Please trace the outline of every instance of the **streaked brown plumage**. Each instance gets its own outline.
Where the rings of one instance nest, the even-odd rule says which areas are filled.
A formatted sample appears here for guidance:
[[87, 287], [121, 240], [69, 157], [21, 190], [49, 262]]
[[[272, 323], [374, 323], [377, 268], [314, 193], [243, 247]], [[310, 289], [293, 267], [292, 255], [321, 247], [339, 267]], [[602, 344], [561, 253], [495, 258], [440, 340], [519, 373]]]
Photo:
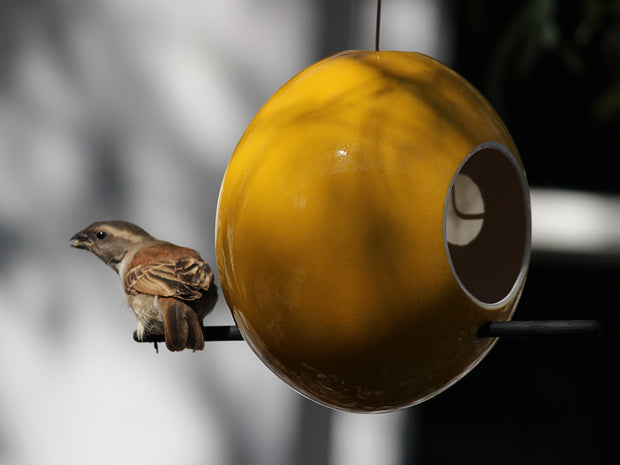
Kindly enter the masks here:
[[204, 339], [200, 322], [213, 308], [217, 299], [217, 288], [213, 281], [213, 272], [197, 251], [155, 239], [140, 227], [124, 221], [95, 222], [72, 237], [72, 246], [91, 251], [119, 274], [130, 305], [138, 321], [137, 330], [138, 338], [143, 340], [146, 334], [164, 334], [167, 348], [171, 351], [179, 351], [185, 348], [201, 351], [204, 347]]

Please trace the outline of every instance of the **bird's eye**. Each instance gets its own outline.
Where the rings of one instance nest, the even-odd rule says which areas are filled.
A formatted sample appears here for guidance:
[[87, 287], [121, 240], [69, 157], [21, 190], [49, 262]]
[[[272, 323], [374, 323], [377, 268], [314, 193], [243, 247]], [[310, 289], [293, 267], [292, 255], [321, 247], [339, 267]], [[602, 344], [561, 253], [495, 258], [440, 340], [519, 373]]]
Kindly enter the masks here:
[[103, 239], [108, 235], [103, 231], [98, 231], [96, 234], [96, 238], [99, 239]]

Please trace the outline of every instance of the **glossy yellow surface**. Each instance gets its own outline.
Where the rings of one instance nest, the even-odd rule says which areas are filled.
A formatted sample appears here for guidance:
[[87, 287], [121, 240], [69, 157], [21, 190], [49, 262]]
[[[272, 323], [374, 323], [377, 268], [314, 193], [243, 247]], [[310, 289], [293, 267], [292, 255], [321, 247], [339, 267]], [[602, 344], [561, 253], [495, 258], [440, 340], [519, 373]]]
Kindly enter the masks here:
[[490, 141], [504, 145], [520, 161], [508, 131], [485, 99], [460, 76], [431, 58], [416, 53], [349, 51], [327, 58], [302, 71], [275, 93], [250, 123], [233, 154], [220, 190], [216, 227], [217, 264], [224, 296], [245, 339], [268, 367], [299, 392], [323, 404], [350, 411], [385, 411], [413, 405], [440, 392], [461, 377], [487, 353], [494, 340], [475, 340], [476, 331], [484, 321], [510, 318], [522, 286], [493, 308], [481, 304], [463, 292], [451, 270], [444, 241], [443, 218], [448, 188], [461, 162], [479, 144]]

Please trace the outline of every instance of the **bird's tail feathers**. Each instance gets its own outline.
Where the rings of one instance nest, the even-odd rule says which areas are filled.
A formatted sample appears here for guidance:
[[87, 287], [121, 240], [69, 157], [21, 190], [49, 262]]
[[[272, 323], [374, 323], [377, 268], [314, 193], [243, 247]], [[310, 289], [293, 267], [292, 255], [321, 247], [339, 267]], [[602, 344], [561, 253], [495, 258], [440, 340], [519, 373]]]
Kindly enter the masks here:
[[205, 345], [204, 338], [200, 322], [196, 313], [191, 307], [184, 302], [174, 298], [160, 297], [160, 307], [164, 324], [164, 330], [166, 346], [171, 351], [180, 351], [186, 348], [193, 350], [203, 350]]

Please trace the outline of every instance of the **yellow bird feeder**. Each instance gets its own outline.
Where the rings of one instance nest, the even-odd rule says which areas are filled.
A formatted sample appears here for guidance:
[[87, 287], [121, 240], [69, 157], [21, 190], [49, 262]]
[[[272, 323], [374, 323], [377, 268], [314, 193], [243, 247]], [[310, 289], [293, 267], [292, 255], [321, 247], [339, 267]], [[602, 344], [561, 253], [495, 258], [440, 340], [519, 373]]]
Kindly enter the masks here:
[[263, 362], [295, 390], [322, 404], [349, 411], [366, 412], [387, 411], [414, 405], [446, 389], [473, 368], [492, 347], [495, 338], [477, 338], [478, 329], [486, 322], [510, 320], [523, 287], [530, 256], [530, 210], [528, 184], [513, 138], [491, 106], [465, 79], [435, 60], [419, 53], [347, 51], [325, 59], [300, 72], [272, 96], [247, 127], [231, 159], [221, 187], [216, 222], [217, 265], [223, 293], [243, 336]]

